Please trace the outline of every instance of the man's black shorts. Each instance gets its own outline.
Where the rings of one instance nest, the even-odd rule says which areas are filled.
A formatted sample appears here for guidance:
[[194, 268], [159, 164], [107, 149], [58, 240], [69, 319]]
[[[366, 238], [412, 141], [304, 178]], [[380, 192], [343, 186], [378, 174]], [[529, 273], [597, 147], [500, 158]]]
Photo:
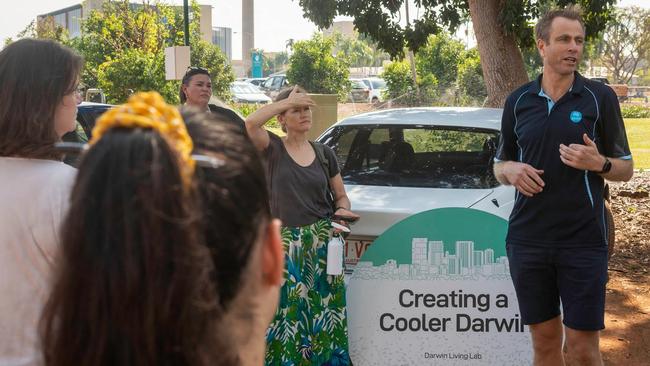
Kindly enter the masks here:
[[560, 303], [562, 304], [563, 322], [567, 327], [577, 330], [594, 331], [604, 329], [605, 287], [607, 280], [607, 266], [608, 262], [607, 247], [573, 248], [550, 248], [516, 245], [507, 245], [507, 252], [511, 274], [518, 300], [523, 322], [527, 325], [541, 323], [560, 315]]

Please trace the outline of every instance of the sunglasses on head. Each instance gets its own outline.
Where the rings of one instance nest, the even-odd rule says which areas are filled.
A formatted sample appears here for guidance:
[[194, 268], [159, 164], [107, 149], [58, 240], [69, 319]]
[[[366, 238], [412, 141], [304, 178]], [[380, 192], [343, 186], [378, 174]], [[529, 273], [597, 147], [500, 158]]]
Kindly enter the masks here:
[[207, 72], [209, 71], [205, 68], [194, 66], [189, 66], [187, 70], [188, 72], [191, 71], [200, 71]]

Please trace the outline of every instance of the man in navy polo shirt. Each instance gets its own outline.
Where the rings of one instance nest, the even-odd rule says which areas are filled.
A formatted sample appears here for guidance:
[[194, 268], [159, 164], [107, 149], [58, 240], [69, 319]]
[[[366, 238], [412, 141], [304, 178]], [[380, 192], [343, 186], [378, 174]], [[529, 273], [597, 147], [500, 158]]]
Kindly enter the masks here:
[[599, 331], [604, 328], [605, 285], [607, 280], [607, 237], [603, 196], [604, 178], [613, 181], [627, 181], [632, 177], [633, 165], [617, 98], [612, 89], [603, 84], [585, 79], [576, 70], [582, 54], [585, 36], [584, 24], [577, 7], [550, 11], [541, 18], [536, 26], [537, 45], [544, 67], [542, 75], [513, 92], [506, 101], [502, 119], [502, 132], [494, 170], [500, 183], [513, 185], [517, 191], [506, 240], [511, 273], [524, 323], [529, 325], [533, 344], [535, 365], [565, 365], [562, 351], [563, 325], [566, 335], [567, 355], [579, 365], [602, 365], [599, 347]]

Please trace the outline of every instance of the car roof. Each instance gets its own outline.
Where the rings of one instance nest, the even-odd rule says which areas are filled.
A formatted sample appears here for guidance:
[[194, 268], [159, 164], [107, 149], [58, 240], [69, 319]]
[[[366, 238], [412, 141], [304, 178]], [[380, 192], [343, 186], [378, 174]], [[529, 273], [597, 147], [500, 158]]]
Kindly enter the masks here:
[[447, 126], [478, 128], [483, 128], [495, 130], [500, 130], [500, 126], [502, 109], [490, 108], [450, 107], [419, 107], [417, 108], [404, 108], [383, 110], [356, 115], [344, 119], [338, 122], [335, 126], [363, 125], [367, 124], [404, 125]]
[[102, 103], [98, 103], [92, 102], [83, 101], [77, 106], [80, 107], [103, 107], [110, 108], [114, 106], [114, 105]]

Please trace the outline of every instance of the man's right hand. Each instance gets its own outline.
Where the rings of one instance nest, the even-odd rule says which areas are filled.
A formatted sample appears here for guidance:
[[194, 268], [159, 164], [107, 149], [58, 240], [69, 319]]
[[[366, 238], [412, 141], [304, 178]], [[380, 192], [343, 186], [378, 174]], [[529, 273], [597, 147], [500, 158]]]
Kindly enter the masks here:
[[501, 173], [507, 182], [515, 187], [519, 192], [528, 197], [530, 197], [541, 192], [545, 184], [541, 177], [544, 172], [541, 170], [536, 169], [529, 164], [511, 161], [502, 162]]

